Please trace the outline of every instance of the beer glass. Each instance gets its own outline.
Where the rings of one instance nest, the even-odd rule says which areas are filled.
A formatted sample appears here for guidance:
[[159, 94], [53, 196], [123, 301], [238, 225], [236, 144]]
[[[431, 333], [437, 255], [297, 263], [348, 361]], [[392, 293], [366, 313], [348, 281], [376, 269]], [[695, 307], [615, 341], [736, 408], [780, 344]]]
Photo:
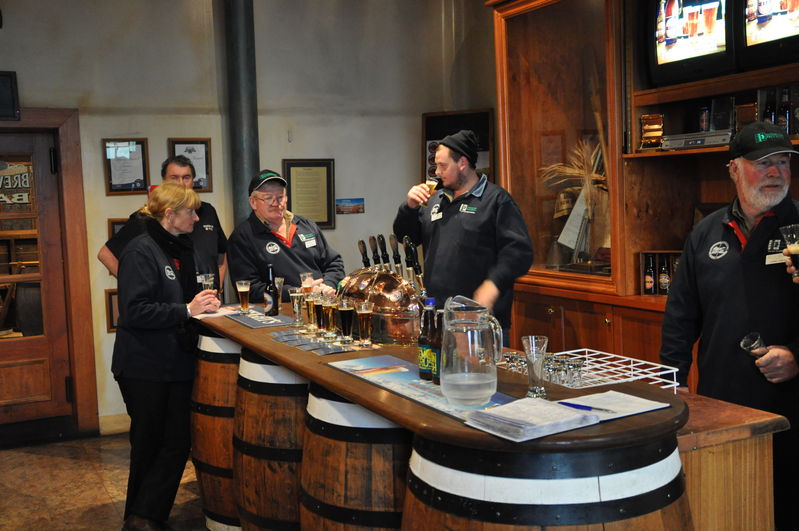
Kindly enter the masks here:
[[280, 308], [282, 301], [282, 290], [285, 282], [285, 278], [277, 275], [274, 279], [274, 284], [277, 290], [278, 300], [274, 302], [277, 306], [278, 310], [278, 315], [280, 312]]
[[358, 323], [359, 332], [361, 340], [358, 344], [365, 347], [371, 346], [372, 320], [372, 316], [374, 304], [370, 300], [356, 303], [355, 307]]
[[317, 336], [321, 337], [325, 334], [324, 311], [323, 313], [324, 297], [319, 293], [313, 298], [314, 304], [314, 311], [316, 326]]
[[322, 305], [323, 317], [323, 327], [325, 331], [324, 336], [325, 340], [334, 342], [337, 337], [337, 329], [335, 321], [336, 299], [330, 296], [324, 296]]
[[338, 303], [337, 307], [340, 325], [342, 343], [348, 343], [352, 342], [352, 331], [355, 315], [355, 310], [353, 304], [347, 299], [341, 299]]
[[240, 302], [240, 314], [247, 314], [249, 311], [249, 304], [250, 284], [250, 280], [240, 280], [236, 282], [236, 287], [238, 294]]
[[314, 281], [312, 272], [302, 272], [299, 276], [302, 290], [306, 295], [311, 293], [313, 290], [313, 281]]
[[300, 288], [303, 292], [307, 316], [307, 321], [306, 332], [312, 335], [316, 333], [317, 329], [316, 320], [315, 305], [317, 294], [309, 292], [304, 292], [304, 288]]
[[301, 290], [301, 288], [295, 287], [290, 287], [288, 290], [292, 307], [294, 319], [293, 323], [290, 326], [294, 328], [300, 328], [304, 326], [304, 323], [302, 317], [302, 313], [305, 295]]
[[[428, 188], [429, 193], [432, 195], [435, 189], [439, 184], [438, 178], [434, 176], [427, 176], [425, 183]], [[428, 200], [423, 203], [424, 206], [428, 206]]]
[[207, 273], [205, 274], [201, 274], [197, 275], [198, 282], [203, 290], [214, 290], [214, 285], [215, 275], [212, 273]]
[[542, 336], [531, 335], [521, 337], [527, 363], [528, 384], [527, 397], [536, 398], [547, 398], [546, 389], [543, 384], [544, 380], [544, 362], [546, 355], [546, 350], [548, 343], [548, 337]]
[[793, 266], [799, 270], [799, 224], [794, 224], [781, 227], [779, 227], [785, 241], [792, 260]]

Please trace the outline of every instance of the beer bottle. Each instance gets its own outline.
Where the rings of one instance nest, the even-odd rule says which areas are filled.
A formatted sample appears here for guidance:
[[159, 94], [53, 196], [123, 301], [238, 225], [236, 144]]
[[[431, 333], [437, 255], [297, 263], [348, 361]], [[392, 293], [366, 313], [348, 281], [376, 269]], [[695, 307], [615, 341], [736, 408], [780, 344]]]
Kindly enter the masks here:
[[784, 88], [781, 97], [781, 101], [777, 109], [776, 124], [785, 131], [786, 135], [790, 135], [791, 133], [792, 111], [790, 99], [790, 88]]
[[[279, 314], [279, 307], [281, 300], [281, 295], [278, 293], [277, 288], [274, 282], [273, 264], [269, 263], [267, 265], [267, 283], [264, 292], [264, 306], [265, 314], [269, 316], [274, 316]], [[271, 307], [269, 300], [271, 297]]]
[[443, 316], [444, 310], [436, 310], [435, 327], [431, 344], [431, 358], [433, 361], [432, 376], [432, 380], [434, 384], [440, 385], [441, 353], [443, 329]]
[[650, 254], [648, 254], [646, 260], [646, 265], [644, 273], [644, 294], [656, 294], [655, 272], [654, 267], [653, 260], [653, 256]]
[[665, 255], [661, 261], [658, 277], [658, 293], [662, 295], [667, 295], [669, 291], [671, 279], [670, 270], [668, 262], [668, 257]]
[[418, 344], [418, 352], [419, 374], [420, 378], [424, 380], [432, 380], [432, 361], [430, 357], [432, 335], [434, 331], [435, 323], [435, 298], [427, 298], [424, 302], [424, 307], [421, 318], [421, 329]]

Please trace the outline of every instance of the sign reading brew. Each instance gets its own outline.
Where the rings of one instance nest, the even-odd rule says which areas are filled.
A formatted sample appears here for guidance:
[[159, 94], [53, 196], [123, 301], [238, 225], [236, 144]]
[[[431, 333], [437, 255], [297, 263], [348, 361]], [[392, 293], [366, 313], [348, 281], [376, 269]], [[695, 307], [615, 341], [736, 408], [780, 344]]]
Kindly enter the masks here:
[[34, 181], [31, 162], [6, 162], [0, 161], [0, 214], [9, 213], [35, 213], [35, 206]]

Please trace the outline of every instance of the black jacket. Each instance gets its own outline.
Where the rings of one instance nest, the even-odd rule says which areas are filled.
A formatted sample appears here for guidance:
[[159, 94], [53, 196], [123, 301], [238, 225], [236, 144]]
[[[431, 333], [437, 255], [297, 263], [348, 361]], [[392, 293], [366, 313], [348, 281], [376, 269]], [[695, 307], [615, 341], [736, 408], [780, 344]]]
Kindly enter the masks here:
[[394, 232], [401, 240], [406, 234], [417, 244], [422, 243], [424, 255], [424, 282], [429, 295], [436, 298], [438, 307], [442, 307], [447, 298], [458, 294], [471, 297], [478, 286], [486, 279], [492, 280], [501, 292], [492, 311], [505, 329], [509, 328], [514, 281], [529, 270], [533, 260], [533, 250], [525, 222], [515, 201], [503, 188], [481, 179], [472, 192], [463, 195], [451, 202], [442, 191], [436, 192], [425, 207], [410, 209], [405, 202], [400, 206], [393, 225]]
[[267, 275], [267, 263], [273, 263], [274, 276], [281, 276], [285, 278], [282, 297], [285, 301], [288, 288], [292, 286], [296, 287], [300, 285], [299, 274], [307, 271], [314, 272], [314, 278], [323, 278], [326, 285], [335, 288], [344, 276], [344, 265], [340, 254], [328, 244], [316, 223], [295, 213], [291, 223], [297, 227], [289, 247], [263, 224], [252, 211], [250, 216], [233, 231], [228, 242], [229, 269], [232, 281], [251, 280], [250, 300], [256, 303], [263, 301]]
[[187, 308], [176, 267], [147, 232], [133, 239], [125, 248], [120, 259], [118, 278], [119, 304], [119, 319], [112, 361], [112, 373], [116, 376], [154, 381], [182, 381], [194, 379], [195, 350], [181, 340], [191, 335]]
[[[799, 344], [799, 288], [786, 272], [780, 249], [786, 247], [778, 227], [799, 222], [796, 206], [789, 196], [755, 226], [744, 248], [732, 225], [731, 205], [708, 216], [695, 227], [687, 241], [670, 289], [662, 329], [661, 361], [679, 368], [678, 379], [684, 385], [692, 359], [692, 345], [699, 338], [698, 363], [699, 377], [698, 392], [703, 395], [793, 417], [799, 410], [799, 378], [779, 384], [769, 383], [754, 364], [754, 359], [739, 347], [740, 340], [748, 333], [759, 331], [766, 345], [786, 345], [797, 355]], [[770, 254], [774, 263], [768, 266], [765, 261]]]

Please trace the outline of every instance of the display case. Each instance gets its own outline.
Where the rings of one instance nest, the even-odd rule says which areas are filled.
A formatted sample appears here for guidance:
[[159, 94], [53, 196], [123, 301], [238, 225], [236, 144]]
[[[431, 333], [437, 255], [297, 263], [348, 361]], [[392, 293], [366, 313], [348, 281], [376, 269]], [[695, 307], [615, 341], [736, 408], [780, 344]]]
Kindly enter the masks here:
[[619, 279], [617, 248], [619, 243], [614, 233], [618, 179], [619, 129], [619, 93], [616, 89], [619, 69], [613, 36], [617, 34], [615, 2], [596, 0], [562, 0], [557, 2], [541, 1], [488, 3], [495, 6], [495, 28], [498, 95], [498, 161], [500, 181], [513, 195], [523, 212], [533, 243], [536, 258], [529, 274], [521, 281], [554, 286], [565, 285], [615, 293]]

